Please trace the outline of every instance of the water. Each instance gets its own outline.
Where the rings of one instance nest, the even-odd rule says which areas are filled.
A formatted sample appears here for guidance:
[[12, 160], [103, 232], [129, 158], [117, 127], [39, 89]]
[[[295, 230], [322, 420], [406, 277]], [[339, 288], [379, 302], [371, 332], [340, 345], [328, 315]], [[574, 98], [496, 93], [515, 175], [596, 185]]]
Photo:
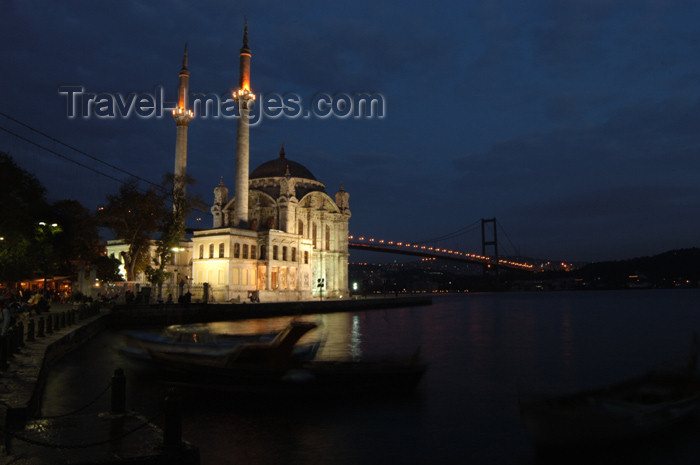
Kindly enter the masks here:
[[[182, 436], [200, 447], [203, 464], [408, 464], [490, 464], [589, 463], [695, 464], [700, 453], [700, 421], [681, 426], [660, 437], [614, 449], [547, 457], [536, 455], [527, 441], [517, 410], [517, 397], [566, 392], [619, 380], [673, 360], [682, 361], [687, 354], [692, 332], [700, 329], [700, 290], [633, 291], [491, 294], [435, 297], [433, 306], [308, 317], [323, 324], [316, 334], [328, 338], [319, 356], [323, 358], [353, 358], [411, 354], [418, 346], [429, 368], [414, 397], [370, 402], [336, 399], [297, 403], [233, 400], [229, 396], [186, 392]], [[53, 370], [46, 388], [44, 415], [58, 414], [85, 404], [105, 387], [116, 366], [125, 367], [128, 384], [127, 405], [148, 416], [157, 412], [167, 387], [138, 370], [136, 366], [111, 348], [122, 341], [120, 333], [108, 331], [69, 357]], [[285, 326], [286, 318], [215, 324], [216, 331], [264, 331]], [[87, 411], [105, 411], [108, 407], [108, 395]]]

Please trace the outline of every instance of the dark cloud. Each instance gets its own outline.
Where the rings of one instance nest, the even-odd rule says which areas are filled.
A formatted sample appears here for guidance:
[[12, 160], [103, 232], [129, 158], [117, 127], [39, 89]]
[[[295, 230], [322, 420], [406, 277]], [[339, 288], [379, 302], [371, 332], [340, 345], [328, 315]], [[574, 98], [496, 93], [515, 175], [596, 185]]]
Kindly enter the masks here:
[[[0, 8], [0, 54], [3, 64], [0, 110], [85, 151], [156, 182], [173, 166], [175, 126], [168, 115], [160, 119], [67, 120], [64, 98], [58, 95], [58, 85], [84, 85], [88, 91], [149, 92], [159, 85], [174, 96], [184, 43], [188, 41], [192, 91], [226, 93], [236, 87], [244, 15], [248, 17], [254, 91], [298, 93], [307, 101], [317, 92], [379, 91], [387, 100], [385, 119], [270, 119], [251, 130], [251, 168], [276, 156], [284, 140], [288, 157], [307, 166], [334, 193], [342, 182], [351, 195], [351, 231], [414, 240], [439, 236], [485, 217], [497, 216], [513, 240], [533, 255], [583, 259], [618, 258], [681, 246], [697, 246], [700, 136], [695, 135], [700, 124], [700, 62], [694, 59], [700, 39], [700, 7], [696, 2], [509, 0], [449, 3], [359, 1], [345, 4], [265, 1], [252, 3], [163, 1], [37, 2], [6, 1]], [[117, 184], [0, 131], [0, 150], [10, 151], [45, 183], [51, 196], [77, 198], [93, 208]], [[235, 154], [235, 121], [199, 118], [190, 123], [188, 171], [199, 180], [195, 189], [208, 201], [220, 177], [232, 188]], [[0, 126], [40, 139], [25, 128], [0, 118]], [[479, 236], [460, 238], [464, 246], [480, 249]], [[67, 150], [67, 154], [88, 164], [86, 158]], [[50, 149], [60, 149], [54, 142], [43, 140]]]

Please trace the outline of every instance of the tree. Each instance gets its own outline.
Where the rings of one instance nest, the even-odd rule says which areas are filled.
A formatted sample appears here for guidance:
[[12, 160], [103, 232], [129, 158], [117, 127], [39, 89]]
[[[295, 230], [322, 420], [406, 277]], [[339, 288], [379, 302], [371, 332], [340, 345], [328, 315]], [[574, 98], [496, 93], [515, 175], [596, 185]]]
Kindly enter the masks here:
[[160, 287], [170, 274], [166, 269], [167, 264], [171, 262], [175, 251], [179, 249], [180, 242], [184, 239], [186, 231], [186, 219], [195, 208], [204, 208], [204, 203], [199, 196], [185, 194], [185, 186], [194, 184], [194, 180], [188, 177], [182, 178], [168, 174], [164, 180], [163, 184], [165, 192], [173, 192], [173, 208], [163, 219], [160, 230], [160, 236], [156, 241], [156, 255], [153, 259], [153, 266], [148, 266], [145, 271], [149, 282], [159, 286], [158, 293], [160, 297]]
[[96, 278], [104, 282], [118, 282], [124, 280], [119, 271], [119, 268], [121, 263], [118, 259], [102, 255], [94, 260], [92, 264], [96, 272]]
[[18, 166], [14, 161], [11, 156], [4, 152], [0, 152], [0, 213], [0, 266], [0, 280], [13, 283], [31, 276], [35, 270], [34, 264], [31, 259], [35, 240], [35, 229], [48, 209], [45, 197], [45, 189], [35, 177]]
[[57, 236], [62, 233], [61, 227], [56, 223], [48, 223], [41, 221], [35, 227], [34, 241], [31, 248], [31, 252], [28, 257], [34, 265], [34, 274], [44, 278], [44, 288], [46, 288], [46, 281], [48, 277], [52, 277], [60, 270], [60, 260], [56, 245], [57, 241]]
[[98, 217], [100, 224], [108, 228], [116, 237], [125, 241], [128, 246], [124, 259], [128, 282], [132, 281], [138, 273], [145, 270], [150, 263], [150, 255], [149, 250], [153, 236], [160, 230], [164, 218], [168, 215], [169, 209], [165, 202], [167, 198], [161, 189], [151, 188], [145, 191], [139, 190], [138, 185], [134, 179], [122, 184], [117, 194], [108, 195], [106, 205], [100, 209]]
[[[166, 270], [167, 264], [171, 262], [174, 251], [185, 236], [185, 219], [194, 208], [203, 208], [204, 202], [197, 196], [185, 194], [184, 185], [195, 183], [190, 177], [176, 184], [174, 175], [170, 174], [165, 177], [161, 188], [154, 187], [144, 192], [139, 190], [136, 181], [132, 180], [122, 185], [118, 193], [107, 197], [107, 203], [99, 213], [101, 225], [108, 227], [116, 237], [126, 241], [128, 250], [124, 257], [128, 280], [134, 280], [138, 272], [145, 272], [149, 281], [155, 284], [162, 284], [170, 274]], [[156, 246], [155, 256], [151, 258], [150, 250], [151, 244]]]
[[62, 231], [56, 235], [54, 246], [57, 256], [59, 273], [76, 277], [78, 269], [92, 264], [103, 254], [104, 248], [99, 238], [98, 224], [94, 214], [78, 202], [74, 200], [61, 200], [52, 204], [50, 213], [47, 217], [53, 224], [57, 224]]

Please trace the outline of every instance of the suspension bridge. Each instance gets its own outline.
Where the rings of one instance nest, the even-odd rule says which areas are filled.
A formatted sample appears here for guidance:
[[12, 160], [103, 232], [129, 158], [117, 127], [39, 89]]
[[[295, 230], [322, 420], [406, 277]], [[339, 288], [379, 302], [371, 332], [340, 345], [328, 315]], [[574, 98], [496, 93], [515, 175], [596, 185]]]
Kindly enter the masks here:
[[[480, 264], [487, 267], [534, 271], [542, 269], [540, 264], [522, 258], [500, 257], [498, 251], [498, 230], [504, 231], [495, 218], [482, 219], [451, 233], [431, 239], [413, 242], [382, 239], [359, 235], [348, 235], [348, 244], [350, 249], [443, 259], [469, 263]], [[482, 249], [481, 254], [439, 245], [446, 241], [458, 238], [479, 229], [481, 227], [481, 237]], [[505, 234], [511, 243], [510, 238]]]

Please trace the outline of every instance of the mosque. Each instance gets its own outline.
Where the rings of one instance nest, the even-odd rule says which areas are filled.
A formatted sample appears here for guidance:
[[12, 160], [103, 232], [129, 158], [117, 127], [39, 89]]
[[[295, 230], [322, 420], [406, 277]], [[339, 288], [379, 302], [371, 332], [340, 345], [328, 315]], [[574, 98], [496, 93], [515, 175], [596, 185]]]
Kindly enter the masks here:
[[[325, 191], [325, 186], [304, 165], [287, 158], [283, 145], [277, 158], [263, 163], [250, 172], [249, 165], [249, 117], [254, 101], [250, 78], [251, 51], [248, 45], [248, 33], [246, 24], [240, 56], [239, 85], [233, 96], [238, 102], [237, 136], [234, 195], [231, 199], [223, 177], [214, 189], [214, 199], [211, 207], [212, 228], [195, 231], [190, 241], [184, 242], [173, 264], [172, 285], [187, 279], [195, 297], [206, 287], [209, 301], [219, 302], [240, 301], [258, 298], [262, 301], [297, 301], [318, 298], [348, 298], [348, 252], [349, 194], [341, 186], [332, 198]], [[177, 179], [186, 176], [188, 123], [194, 118], [188, 102], [189, 74], [186, 47], [179, 76], [178, 103], [173, 115], [177, 126], [174, 171]], [[118, 252], [119, 245], [115, 240], [108, 248], [108, 253]]]

